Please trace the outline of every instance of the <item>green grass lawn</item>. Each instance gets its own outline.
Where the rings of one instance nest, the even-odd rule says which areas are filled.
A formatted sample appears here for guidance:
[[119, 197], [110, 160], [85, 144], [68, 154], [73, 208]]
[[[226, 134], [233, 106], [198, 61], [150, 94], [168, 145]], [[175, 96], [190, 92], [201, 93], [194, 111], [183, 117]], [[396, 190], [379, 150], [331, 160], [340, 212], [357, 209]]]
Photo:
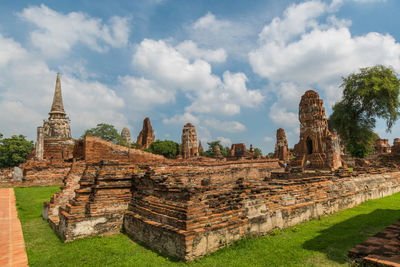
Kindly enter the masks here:
[[262, 266], [333, 266], [348, 265], [346, 254], [348, 250], [382, 229], [400, 219], [400, 193], [384, 198], [366, 202], [354, 208], [339, 212], [335, 214], [279, 231], [272, 231], [270, 235], [254, 238], [243, 239], [206, 257], [187, 264], [161, 255], [142, 245], [132, 241], [123, 234], [106, 237], [87, 238], [64, 244], [60, 240], [56, 234], [41, 217], [41, 210], [44, 201], [48, 201], [53, 193], [58, 192], [58, 186], [46, 187], [15, 188], [18, 212], [22, 225], [29, 262], [29, 266], [178, 266]]

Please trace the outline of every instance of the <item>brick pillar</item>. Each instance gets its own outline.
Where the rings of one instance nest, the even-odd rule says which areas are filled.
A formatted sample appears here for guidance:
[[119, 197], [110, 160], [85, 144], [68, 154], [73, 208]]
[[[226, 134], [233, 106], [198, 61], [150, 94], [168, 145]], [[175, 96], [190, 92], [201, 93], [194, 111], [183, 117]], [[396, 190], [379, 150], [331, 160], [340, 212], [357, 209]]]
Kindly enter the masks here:
[[41, 160], [43, 160], [44, 146], [44, 128], [40, 126], [38, 127], [37, 128], [37, 133], [36, 150], [36, 159]]

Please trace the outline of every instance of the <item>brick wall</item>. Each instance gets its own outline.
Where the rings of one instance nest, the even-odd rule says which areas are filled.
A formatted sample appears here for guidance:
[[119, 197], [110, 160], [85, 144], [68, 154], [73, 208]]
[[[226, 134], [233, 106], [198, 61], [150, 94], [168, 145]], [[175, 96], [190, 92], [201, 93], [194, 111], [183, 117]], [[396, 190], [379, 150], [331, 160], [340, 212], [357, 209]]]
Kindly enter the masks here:
[[262, 174], [266, 172], [253, 167], [246, 171], [236, 174], [234, 170], [230, 171], [201, 170], [179, 174], [179, 171], [167, 173], [165, 170], [151, 169], [144, 174], [135, 174], [133, 196], [124, 220], [124, 230], [131, 237], [167, 254], [187, 260], [191, 260], [202, 256], [245, 236], [262, 235], [275, 228], [285, 228], [313, 218], [357, 205], [367, 200], [386, 196], [400, 191], [400, 173], [372, 174], [342, 177], [330, 175], [305, 177], [286, 179], [274, 179]]
[[20, 164], [18, 168], [22, 171], [23, 176], [19, 180], [14, 179], [14, 168], [4, 169], [0, 169], [0, 186], [39, 186], [52, 185], [63, 184], [63, 180], [69, 171], [71, 167], [72, 162], [66, 162], [58, 161], [54, 162], [48, 161], [44, 161], [28, 160], [26, 163]]
[[157, 155], [143, 151], [122, 146], [109, 142], [97, 137], [93, 136], [86, 136], [84, 140], [84, 157], [87, 162], [99, 162], [105, 160], [119, 161], [126, 162], [126, 161], [138, 163], [140, 162], [142, 163], [161, 162], [166, 160], [163, 156]]

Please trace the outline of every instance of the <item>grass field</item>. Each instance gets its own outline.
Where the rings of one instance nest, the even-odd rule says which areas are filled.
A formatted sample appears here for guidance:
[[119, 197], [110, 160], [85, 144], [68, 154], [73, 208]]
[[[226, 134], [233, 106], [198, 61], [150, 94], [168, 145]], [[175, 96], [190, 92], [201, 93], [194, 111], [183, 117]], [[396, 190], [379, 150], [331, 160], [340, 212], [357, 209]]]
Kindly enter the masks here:
[[58, 191], [58, 187], [45, 187], [15, 188], [18, 212], [22, 225], [29, 262], [29, 266], [179, 266], [280, 266], [339, 266], [348, 265], [346, 254], [349, 249], [394, 222], [400, 219], [400, 193], [384, 198], [366, 202], [356, 207], [298, 225], [281, 231], [275, 230], [268, 235], [262, 237], [243, 239], [206, 257], [187, 264], [177, 260], [166, 257], [142, 245], [132, 241], [126, 235], [120, 234], [114, 236], [83, 239], [66, 244], [62, 243], [55, 233], [41, 217], [42, 202], [49, 200], [52, 194]]

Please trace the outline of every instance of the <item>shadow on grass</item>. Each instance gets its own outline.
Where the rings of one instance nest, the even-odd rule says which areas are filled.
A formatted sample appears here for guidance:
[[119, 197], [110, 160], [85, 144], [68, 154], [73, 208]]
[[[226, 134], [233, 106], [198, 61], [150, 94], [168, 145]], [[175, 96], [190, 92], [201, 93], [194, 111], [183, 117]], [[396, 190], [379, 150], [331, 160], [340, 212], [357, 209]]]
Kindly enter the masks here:
[[327, 258], [342, 264], [346, 263], [348, 260], [347, 256], [348, 250], [361, 243], [369, 237], [374, 235], [389, 225], [399, 220], [400, 218], [400, 210], [384, 209], [378, 209], [368, 214], [364, 214], [358, 215], [324, 230], [320, 231], [318, 236], [312, 239], [307, 241], [302, 245], [304, 249], [316, 251], [326, 254]]

